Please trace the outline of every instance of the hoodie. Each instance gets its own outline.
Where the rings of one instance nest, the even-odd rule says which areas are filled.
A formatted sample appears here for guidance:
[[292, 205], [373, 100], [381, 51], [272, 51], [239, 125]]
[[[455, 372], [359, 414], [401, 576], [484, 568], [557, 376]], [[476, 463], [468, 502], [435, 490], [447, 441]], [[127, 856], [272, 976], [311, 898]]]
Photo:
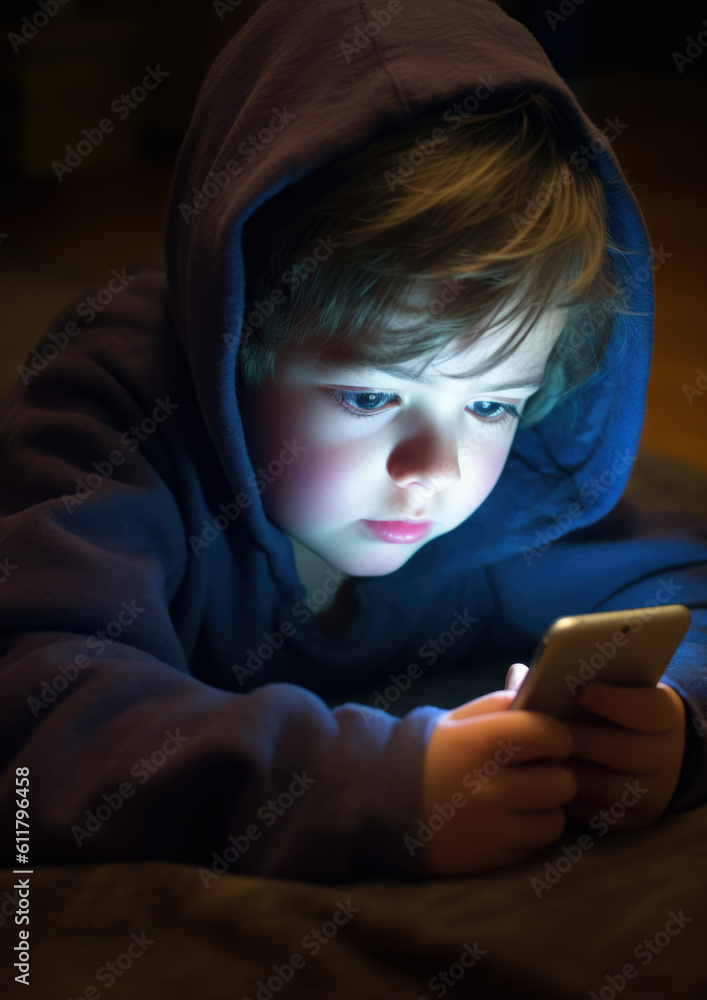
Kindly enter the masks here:
[[[63, 310], [21, 367], [0, 421], [0, 618], [0, 821], [3, 865], [15, 864], [10, 835], [17, 773], [29, 777], [31, 863], [42, 864], [148, 859], [190, 862], [206, 873], [231, 872], [323, 882], [378, 876], [426, 876], [424, 851], [411, 853], [405, 842], [421, 818], [424, 751], [442, 709], [424, 704], [400, 718], [341, 699], [398, 675], [426, 676], [529, 654], [552, 619], [564, 615], [681, 602], [692, 610], [692, 624], [663, 676], [685, 702], [688, 720], [684, 766], [669, 812], [690, 809], [706, 799], [707, 766], [701, 734], [707, 717], [707, 537], [705, 523], [643, 512], [622, 499], [641, 436], [652, 344], [652, 252], [642, 217], [612, 150], [621, 121], [591, 122], [533, 37], [522, 25], [487, 0], [393, 0], [376, 12], [350, 0], [268, 0], [221, 51], [201, 87], [173, 175], [165, 243], [166, 270], [116, 271], [106, 288], [88, 289]], [[345, 638], [328, 641], [319, 630], [297, 571], [291, 540], [265, 514], [260, 496], [277, 469], [254, 469], [246, 447], [233, 372], [246, 308], [246, 286], [258, 259], [258, 228], [245, 241], [243, 228], [256, 210], [313, 171], [432, 110], [479, 99], [491, 84], [500, 93], [545, 88], [558, 103], [579, 160], [596, 169], [605, 187], [613, 237], [629, 249], [631, 316], [617, 316], [603, 375], [530, 428], [519, 428], [501, 477], [488, 499], [462, 525], [424, 546], [392, 575], [356, 579], [359, 612]], [[299, 445], [292, 439], [277, 460], [291, 461]]]

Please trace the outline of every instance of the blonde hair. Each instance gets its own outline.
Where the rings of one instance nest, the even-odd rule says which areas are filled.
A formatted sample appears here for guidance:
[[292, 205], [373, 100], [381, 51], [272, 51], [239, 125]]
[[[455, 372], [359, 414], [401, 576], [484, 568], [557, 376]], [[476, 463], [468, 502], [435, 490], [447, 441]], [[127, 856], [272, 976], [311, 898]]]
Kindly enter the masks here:
[[[244, 244], [263, 230], [272, 234], [265, 245], [244, 258], [251, 264], [245, 303], [260, 303], [273, 289], [291, 286], [267, 315], [246, 313], [241, 333], [237, 378], [247, 385], [260, 385], [269, 373], [276, 378], [276, 361], [281, 352], [314, 347], [329, 358], [343, 354], [386, 369], [444, 348], [458, 338], [460, 352], [497, 324], [513, 324], [514, 333], [505, 345], [472, 374], [482, 374], [510, 355], [551, 307], [568, 309], [565, 325], [548, 359], [543, 385], [528, 399], [521, 420], [526, 427], [538, 422], [561, 400], [597, 376], [619, 311], [627, 311], [619, 279], [626, 250], [609, 237], [608, 212], [602, 181], [592, 171], [576, 167], [563, 139], [555, 108], [544, 93], [524, 93], [499, 110], [467, 116], [442, 111], [425, 115], [404, 131], [388, 135], [314, 172], [267, 203], [248, 221], [243, 234]], [[414, 290], [432, 296], [444, 281], [454, 295], [440, 310], [421, 308], [410, 326], [391, 328], [393, 319], [399, 324], [401, 302]], [[322, 262], [311, 256], [324, 238], [334, 248]]]

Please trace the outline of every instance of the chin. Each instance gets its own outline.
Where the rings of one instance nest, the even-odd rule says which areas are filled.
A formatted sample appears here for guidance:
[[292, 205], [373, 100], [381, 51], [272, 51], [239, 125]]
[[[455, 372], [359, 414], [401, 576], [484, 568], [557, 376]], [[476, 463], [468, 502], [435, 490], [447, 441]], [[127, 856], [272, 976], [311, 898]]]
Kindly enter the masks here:
[[337, 563], [343, 572], [350, 576], [357, 577], [374, 577], [390, 575], [402, 567], [422, 546], [416, 547], [390, 544], [378, 541], [372, 549], [349, 554]]

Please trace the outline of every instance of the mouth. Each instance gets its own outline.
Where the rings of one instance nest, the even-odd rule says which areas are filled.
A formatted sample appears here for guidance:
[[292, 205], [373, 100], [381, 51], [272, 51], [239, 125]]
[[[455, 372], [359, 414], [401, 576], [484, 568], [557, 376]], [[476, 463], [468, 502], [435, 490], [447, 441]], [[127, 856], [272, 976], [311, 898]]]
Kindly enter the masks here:
[[379, 540], [391, 543], [412, 543], [422, 539], [428, 535], [433, 525], [432, 521], [417, 522], [401, 520], [395, 521], [375, 521], [363, 519], [362, 523], [370, 533]]

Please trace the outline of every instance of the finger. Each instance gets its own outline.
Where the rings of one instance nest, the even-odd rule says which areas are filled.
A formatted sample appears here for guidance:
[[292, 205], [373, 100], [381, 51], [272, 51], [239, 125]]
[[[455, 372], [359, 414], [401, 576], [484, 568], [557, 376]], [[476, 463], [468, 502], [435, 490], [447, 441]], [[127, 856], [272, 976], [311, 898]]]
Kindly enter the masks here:
[[623, 812], [616, 810], [612, 813], [611, 808], [578, 798], [564, 807], [567, 817], [581, 824], [588, 826], [597, 831], [598, 836], [603, 836], [607, 833], [617, 833], [642, 827], [650, 823], [645, 812], [641, 808], [633, 810], [628, 809]]
[[505, 689], [510, 690], [517, 691], [528, 672], [528, 667], [521, 663], [513, 663], [506, 674]]
[[522, 812], [557, 808], [570, 801], [577, 795], [578, 785], [576, 777], [567, 767], [548, 762], [526, 763], [521, 767], [509, 768], [504, 771], [501, 781], [503, 794], [513, 804], [512, 812]]
[[608, 808], [614, 803], [633, 804], [649, 791], [652, 778], [652, 774], [638, 774], [626, 771], [612, 770], [601, 765], [597, 765], [571, 757], [564, 766], [573, 774], [577, 782], [576, 798], [593, 804], [598, 808]]
[[534, 853], [554, 842], [562, 836], [566, 823], [566, 817], [564, 808], [553, 809], [520, 811], [513, 814], [515, 826], [514, 834], [519, 858], [525, 858], [530, 852]]
[[574, 741], [574, 756], [604, 766], [612, 770], [620, 769], [640, 773], [647, 773], [655, 770], [658, 765], [664, 742], [659, 734], [648, 734], [631, 731], [610, 723], [597, 722], [591, 723], [567, 721], [566, 725], [572, 734]]
[[577, 823], [594, 828], [596, 824], [601, 822], [601, 812], [602, 806], [594, 802], [578, 797], [565, 807], [566, 815]]
[[[574, 739], [567, 725], [544, 713], [525, 710], [506, 712], [504, 722], [510, 748], [513, 752], [511, 763], [516, 766], [539, 757], [566, 758], [574, 752]], [[488, 716], [492, 721], [498, 717]], [[497, 727], [495, 720], [492, 724]]]
[[505, 711], [514, 699], [515, 692], [505, 690], [490, 693], [466, 703], [446, 713], [448, 721], [457, 722], [472, 717]]
[[[522, 710], [511, 712], [505, 710], [451, 721], [443, 717], [435, 729], [445, 728], [457, 744], [457, 752], [462, 758], [467, 755], [470, 763], [484, 762], [485, 774], [497, 773], [499, 768], [509, 764], [521, 763], [539, 758], [567, 758], [573, 753], [574, 741], [566, 726], [548, 715]], [[512, 698], [512, 692], [505, 692]]]
[[591, 681], [580, 694], [580, 704], [601, 717], [637, 732], [656, 733], [669, 731], [675, 727], [677, 718], [675, 702], [668, 692], [666, 686], [641, 688], [611, 685]]

